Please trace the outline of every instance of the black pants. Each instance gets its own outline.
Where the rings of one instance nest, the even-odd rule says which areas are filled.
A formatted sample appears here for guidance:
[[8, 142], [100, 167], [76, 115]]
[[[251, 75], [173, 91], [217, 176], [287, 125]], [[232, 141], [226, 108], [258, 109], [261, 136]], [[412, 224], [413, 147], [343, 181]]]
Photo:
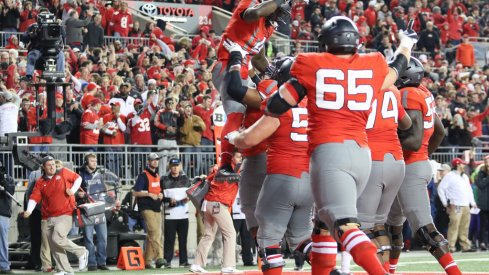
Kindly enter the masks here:
[[237, 220], [233, 220], [233, 223], [238, 236], [240, 237], [242, 250], [242, 260], [245, 265], [248, 264], [252, 264], [253, 262], [253, 253], [252, 253], [254, 245], [254, 242], [250, 232], [249, 232], [247, 228], [245, 219], [235, 219]]
[[30, 260], [33, 267], [40, 267], [41, 265], [40, 253], [41, 249], [41, 210], [35, 209], [29, 218], [29, 224], [31, 240], [30, 254], [31, 256]]
[[164, 226], [164, 257], [167, 263], [171, 263], [174, 253], [174, 247], [176, 234], [178, 233], [179, 249], [179, 261], [180, 265], [188, 263], [187, 252], [187, 238], [189, 226], [189, 222], [188, 219], [184, 219], [172, 220], [165, 219]]
[[480, 222], [479, 241], [488, 245], [489, 239], [488, 240], [489, 222], [489, 211], [487, 210], [481, 210], [480, 213]]

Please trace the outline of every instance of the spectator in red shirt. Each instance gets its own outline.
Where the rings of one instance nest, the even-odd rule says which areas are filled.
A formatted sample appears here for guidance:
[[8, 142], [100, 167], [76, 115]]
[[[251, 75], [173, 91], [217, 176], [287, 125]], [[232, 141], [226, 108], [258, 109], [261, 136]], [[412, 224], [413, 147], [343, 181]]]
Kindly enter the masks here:
[[463, 25], [463, 33], [464, 35], [468, 35], [470, 37], [479, 37], [479, 29], [480, 31], [479, 25], [475, 22], [474, 17], [470, 16], [467, 18], [467, 22]]
[[20, 19], [19, 32], [25, 32], [28, 26], [34, 23], [36, 23], [38, 11], [33, 9], [32, 6], [32, 2], [28, 1], [26, 1], [24, 5], [24, 9], [23, 11], [20, 15]]
[[483, 113], [479, 113], [479, 111], [476, 107], [472, 106], [468, 109], [467, 115], [468, 119], [467, 118], [468, 125], [467, 130], [471, 133], [472, 137], [479, 137], [483, 135], [482, 128], [482, 123], [489, 114], [489, 108], [486, 108]]
[[[212, 98], [208, 95], [204, 95], [202, 101], [202, 103], [195, 106], [194, 111], [195, 115], [197, 115], [202, 118], [206, 126], [206, 127], [202, 134], [201, 142], [200, 144], [204, 146], [210, 146], [214, 144], [214, 136], [212, 122], [212, 115], [214, 111], [212, 107]], [[212, 148], [203, 148], [202, 151], [207, 152], [212, 151]]]
[[102, 128], [103, 142], [106, 146], [105, 147], [105, 152], [112, 152], [108, 154], [107, 168], [112, 171], [117, 175], [121, 176], [121, 169], [120, 165], [122, 162], [122, 155], [123, 147], [117, 145], [121, 145], [125, 144], [124, 133], [126, 130], [126, 117], [120, 113], [121, 104], [118, 102], [114, 102], [110, 104], [112, 109], [112, 113], [107, 114], [103, 116], [103, 126]]
[[112, 29], [113, 35], [113, 36], [118, 37], [128, 37], [129, 33], [129, 30], [133, 27], [133, 23], [132, 16], [127, 9], [128, 7], [128, 3], [126, 2], [122, 2], [120, 11], [114, 12], [114, 14], [112, 20], [110, 21], [110, 25]]
[[449, 24], [449, 43], [450, 43], [455, 46], [461, 43], [461, 40], [462, 36], [464, 19], [459, 14], [463, 11], [458, 7], [451, 6], [448, 11], [447, 15], [447, 19]]
[[301, 18], [305, 18], [305, 14], [306, 2], [305, 4], [304, 0], [300, 0], [298, 1], [294, 1], [291, 12], [292, 15], [294, 15], [292, 19], [296, 19], [296, 17], [295, 16], [299, 14], [301, 15]]
[[66, 253], [69, 252], [77, 256], [79, 261], [79, 270], [82, 271], [87, 267], [88, 261], [88, 251], [85, 247], [74, 244], [67, 236], [73, 224], [73, 211], [76, 205], [74, 195], [81, 185], [82, 179], [79, 175], [68, 169], [63, 168], [57, 172], [55, 161], [53, 157], [47, 156], [42, 159], [42, 167], [43, 175], [37, 180], [29, 200], [27, 208], [23, 215], [26, 219], [30, 216], [37, 203], [42, 202], [41, 212], [47, 217], [47, 234], [51, 250], [53, 254], [59, 274], [73, 274], [73, 269], [70, 265]]
[[88, 104], [93, 98], [97, 92], [98, 88], [100, 88], [96, 83], [92, 82], [90, 82], [87, 86], [86, 88], [87, 90], [83, 95], [81, 99], [81, 105], [84, 110], [86, 109]]
[[456, 52], [456, 61], [461, 63], [465, 67], [472, 68], [473, 65], [474, 67], [475, 61], [475, 55], [473, 46], [469, 42], [468, 36], [464, 35], [463, 43], [458, 46]]
[[[130, 113], [127, 118], [127, 125], [126, 130], [129, 134], [130, 144], [135, 145], [152, 145], [151, 128], [151, 114], [148, 109], [148, 107], [144, 107], [142, 103], [139, 99], [136, 99], [134, 104], [135, 112]], [[137, 154], [132, 154], [132, 175], [134, 176], [138, 174], [144, 167], [144, 159]], [[132, 147], [131, 150], [133, 152], [150, 152], [152, 148], [146, 147]]]
[[[99, 134], [102, 122], [99, 117], [98, 114], [102, 104], [102, 100], [95, 98], [89, 102], [88, 107], [84, 112], [81, 119], [80, 140], [80, 144], [98, 144]], [[89, 147], [86, 151], [96, 151], [96, 147]]]
[[368, 8], [364, 11], [364, 16], [366, 17], [368, 26], [371, 28], [375, 26], [377, 19], [377, 13], [375, 7], [375, 1], [370, 1], [369, 4]]

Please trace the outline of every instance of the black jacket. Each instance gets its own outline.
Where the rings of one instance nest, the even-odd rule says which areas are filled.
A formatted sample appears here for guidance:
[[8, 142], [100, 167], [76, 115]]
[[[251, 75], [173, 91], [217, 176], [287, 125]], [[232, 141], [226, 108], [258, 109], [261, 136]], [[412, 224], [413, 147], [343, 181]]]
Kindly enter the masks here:
[[489, 177], [488, 173], [483, 169], [485, 168], [481, 168], [481, 169], [477, 175], [475, 181], [475, 185], [477, 186], [478, 190], [478, 194], [477, 205], [480, 209], [485, 211], [489, 211]]
[[5, 190], [0, 191], [0, 216], [9, 217], [10, 219], [12, 212], [12, 207], [11, 209], [12, 201], [12, 200], [10, 196], [9, 196], [5, 193], [6, 191], [12, 195], [14, 194], [15, 190], [15, 183], [12, 177], [4, 174], [0, 176], [0, 184]]
[[190, 187], [190, 182], [186, 174], [182, 172], [176, 177], [173, 177], [170, 172], [168, 174], [160, 178], [161, 185], [163, 189], [170, 189], [175, 188]]
[[87, 27], [88, 30], [84, 37], [84, 45], [86, 46], [88, 45], [90, 49], [92, 49], [98, 47], [103, 47], [104, 43], [104, 31], [101, 25], [97, 25], [93, 22], [91, 22]]
[[2, 29], [7, 28], [13, 28], [17, 29], [17, 23], [20, 17], [20, 13], [18, 9], [19, 8], [14, 8], [10, 9], [6, 7], [3, 8], [8, 10], [5, 15], [2, 10], [0, 13], [0, 21], [1, 27]]

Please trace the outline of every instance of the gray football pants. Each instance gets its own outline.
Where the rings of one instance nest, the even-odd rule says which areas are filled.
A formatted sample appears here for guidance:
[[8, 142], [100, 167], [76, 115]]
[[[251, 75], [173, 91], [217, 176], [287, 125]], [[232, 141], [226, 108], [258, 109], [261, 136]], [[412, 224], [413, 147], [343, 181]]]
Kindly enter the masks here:
[[397, 197], [394, 201], [387, 219], [387, 224], [394, 226], [402, 226], [407, 217], [407, 219], [413, 232], [417, 232], [419, 228], [428, 224], [433, 223], [427, 188], [427, 185], [432, 177], [432, 169], [428, 160], [407, 164], [404, 180], [399, 190]]
[[263, 248], [280, 243], [284, 234], [291, 250], [295, 249], [299, 243], [310, 236], [312, 232], [312, 208], [313, 202], [308, 173], [303, 172], [300, 178], [279, 174], [275, 174], [267, 175], [263, 184], [262, 190], [258, 199], [255, 215], [259, 226], [257, 234], [258, 245]]
[[371, 157], [370, 150], [365, 147], [361, 147], [354, 141], [348, 140], [343, 143], [330, 143], [322, 144], [315, 148], [311, 155], [310, 168], [312, 190], [319, 217], [330, 229], [334, 229], [335, 220], [347, 218], [357, 218], [357, 213], [356, 202], [358, 197], [363, 191], [367, 183], [371, 169]]
[[[235, 113], [240, 113], [244, 114], [246, 110], [246, 106], [230, 97], [227, 91], [227, 89], [229, 82], [229, 78], [227, 75], [227, 68], [223, 68], [223, 63], [218, 61], [217, 62], [212, 72], [212, 79], [215, 86], [220, 94], [224, 110], [226, 114]], [[247, 87], [248, 83], [248, 79], [242, 81], [242, 85]]]
[[254, 156], [245, 157], [242, 164], [241, 171], [241, 177], [239, 187], [239, 193], [241, 201], [241, 211], [245, 214], [247, 227], [249, 229], [259, 226], [255, 217], [255, 210], [262, 186], [266, 176], [266, 164], [267, 160], [265, 152]]
[[372, 161], [372, 167], [368, 182], [364, 190], [361, 194], [357, 201], [358, 218], [362, 229], [366, 229], [373, 228], [375, 224], [385, 224], [389, 211], [403, 181], [405, 172], [405, 165], [403, 160], [396, 160], [392, 154], [386, 154], [383, 161]]

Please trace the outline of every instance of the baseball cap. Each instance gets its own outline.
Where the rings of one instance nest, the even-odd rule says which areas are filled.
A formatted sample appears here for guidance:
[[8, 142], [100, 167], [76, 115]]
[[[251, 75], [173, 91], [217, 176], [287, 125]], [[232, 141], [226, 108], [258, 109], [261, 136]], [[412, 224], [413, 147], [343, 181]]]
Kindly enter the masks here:
[[149, 160], [157, 160], [161, 159], [161, 156], [157, 155], [159, 154], [154, 153], [150, 153], [147, 158]]
[[177, 158], [171, 158], [169, 162], [170, 166], [176, 166], [180, 164], [180, 160]]
[[44, 156], [41, 160], [41, 164], [44, 164], [49, 161], [54, 161], [55, 159], [54, 157], [50, 155], [48, 155]]
[[59, 93], [56, 93], [56, 94], [55, 98], [58, 99], [63, 99], [63, 95]]
[[456, 95], [458, 97], [466, 97], [466, 95], [465, 94], [461, 92], [457, 92]]
[[149, 79], [148, 81], [148, 85], [152, 85], [150, 84], [155, 85], [157, 84], [157, 83], [155, 79]]
[[455, 158], [451, 161], [452, 167], [455, 167], [459, 165], [460, 164], [466, 164], [468, 163], [464, 161], [460, 158]]
[[436, 170], [441, 171], [450, 171], [451, 169], [449, 165], [447, 164], [443, 164]]
[[75, 52], [80, 52], [80, 49], [79, 48], [75, 48], [74, 47], [73, 52], [77, 53]]
[[128, 82], [124, 82], [119, 86], [121, 87], [126, 86], [127, 88], [130, 84]]
[[90, 91], [95, 90], [96, 88], [100, 88], [99, 87], [96, 83], [92, 82], [90, 82], [87, 86], [87, 90]]

